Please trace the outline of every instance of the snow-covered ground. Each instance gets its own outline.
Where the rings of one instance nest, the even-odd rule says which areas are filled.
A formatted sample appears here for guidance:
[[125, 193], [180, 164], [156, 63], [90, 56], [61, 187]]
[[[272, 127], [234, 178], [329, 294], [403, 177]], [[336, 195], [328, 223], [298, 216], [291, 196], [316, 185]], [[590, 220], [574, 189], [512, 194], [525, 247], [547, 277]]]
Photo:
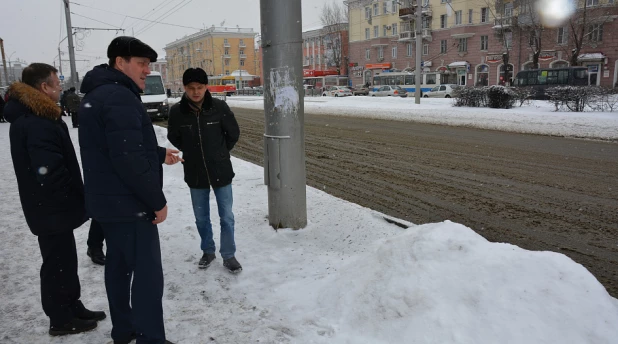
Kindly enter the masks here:
[[[306, 114], [325, 114], [411, 121], [435, 124], [441, 124], [524, 133], [613, 140], [618, 139], [618, 112], [586, 112], [582, 113], [566, 112], [555, 112], [553, 105], [545, 101], [532, 101], [530, 105], [508, 109], [471, 108], [467, 107], [452, 107], [453, 99], [423, 98], [418, 106], [413, 97], [404, 98], [396, 97], [348, 97], [344, 98], [322, 97], [306, 97], [304, 102]], [[263, 110], [263, 97], [255, 96], [233, 96], [227, 98], [228, 104], [233, 107], [257, 109]]]
[[[234, 158], [236, 177], [234, 181], [237, 255], [245, 270], [238, 275], [231, 275], [222, 268], [220, 256], [208, 270], [199, 270], [196, 263], [201, 255], [189, 194], [180, 165], [165, 167], [164, 188], [169, 204], [169, 217], [160, 227], [165, 279], [164, 310], [168, 338], [177, 343], [353, 343], [482, 344], [509, 343], [614, 344], [618, 342], [618, 303], [586, 269], [562, 254], [527, 251], [513, 245], [489, 242], [465, 226], [450, 222], [413, 225], [406, 229], [387, 223], [382, 214], [344, 201], [312, 188], [307, 189], [309, 225], [303, 230], [272, 230], [267, 221], [267, 190], [263, 183], [263, 168]], [[3, 214], [0, 226], [0, 248], [3, 259], [0, 269], [0, 343], [106, 343], [110, 341], [111, 321], [107, 318], [93, 332], [61, 338], [47, 336], [48, 321], [41, 309], [38, 272], [41, 260], [36, 239], [29, 231], [23, 218], [8, 146], [8, 123], [0, 126], [0, 182]], [[90, 308], [108, 310], [103, 281], [103, 268], [92, 264], [86, 255], [87, 224], [75, 231], [78, 248], [83, 302]], [[164, 129], [156, 127], [160, 145], [168, 145]], [[70, 131], [78, 151], [77, 130]], [[213, 223], [219, 224], [213, 200]]]

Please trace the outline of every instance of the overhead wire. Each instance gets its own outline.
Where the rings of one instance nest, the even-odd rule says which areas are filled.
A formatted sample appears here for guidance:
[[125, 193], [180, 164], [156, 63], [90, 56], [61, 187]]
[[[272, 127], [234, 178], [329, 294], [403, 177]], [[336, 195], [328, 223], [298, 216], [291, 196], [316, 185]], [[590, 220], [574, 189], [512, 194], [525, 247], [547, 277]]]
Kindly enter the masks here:
[[[175, 10], [172, 11], [157, 18], [156, 21], [159, 21], [160, 19], [164, 19], [168, 17], [177, 12], [193, 1], [194, 0], [185, 0], [186, 2], [184, 4], [180, 3]], [[156, 25], [158, 22], [156, 23], [152, 23], [147, 26], [139, 31], [136, 35], [140, 34], [145, 32]], [[182, 6], [179, 5], [183, 4], [182, 5]]]
[[[151, 10], [145, 14], [140, 18], [145, 19], [146, 19], [150, 17], [163, 8], [167, 5], [172, 4], [172, 3], [177, 0], [168, 1], [170, 0], [163, 0]], [[134, 29], [136, 25], [138, 25], [141, 23], [136, 23], [134, 22], [132, 27], [130, 28]]]
[[[159, 11], [164, 10], [168, 12], [186, 0], [173, 0], [166, 2], [161, 6], [152, 10], [142, 17], [144, 19], [150, 19], [155, 18], [157, 20], [166, 13], [164, 12], [160, 17], [156, 18], [155, 17]], [[133, 31], [137, 30], [138, 32], [146, 28], [150, 24], [146, 24], [140, 27], [141, 23], [135, 23], [130, 27]]]

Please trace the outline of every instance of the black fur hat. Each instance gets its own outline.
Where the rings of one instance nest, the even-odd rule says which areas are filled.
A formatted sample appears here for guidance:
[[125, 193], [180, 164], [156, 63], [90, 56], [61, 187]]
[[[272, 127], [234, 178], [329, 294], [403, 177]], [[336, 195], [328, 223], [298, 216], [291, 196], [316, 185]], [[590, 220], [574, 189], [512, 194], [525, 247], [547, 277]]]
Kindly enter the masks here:
[[199, 68], [189, 68], [184, 72], [183, 77], [183, 85], [185, 86], [192, 82], [196, 82], [202, 84], [208, 84], [208, 78], [207, 74], [203, 69]]
[[136, 38], [128, 36], [120, 36], [115, 38], [114, 38], [108, 47], [107, 52], [107, 56], [110, 60], [120, 56], [123, 57], [144, 57], [149, 58], [151, 62], [156, 62], [158, 55], [154, 49]]

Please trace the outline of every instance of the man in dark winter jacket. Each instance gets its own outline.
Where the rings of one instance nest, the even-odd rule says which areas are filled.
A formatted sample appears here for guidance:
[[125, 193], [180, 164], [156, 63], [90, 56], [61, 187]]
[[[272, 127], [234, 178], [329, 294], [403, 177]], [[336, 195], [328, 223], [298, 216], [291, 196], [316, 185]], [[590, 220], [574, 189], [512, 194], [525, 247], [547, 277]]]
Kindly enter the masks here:
[[190, 68], [182, 75], [185, 92], [180, 102], [171, 108], [168, 124], [168, 138], [171, 143], [183, 152], [185, 180], [190, 189], [196, 223], [201, 239], [201, 248], [203, 255], [198, 264], [199, 268], [207, 268], [215, 258], [216, 249], [210, 217], [209, 195], [211, 186], [216, 198], [221, 227], [220, 250], [224, 266], [233, 273], [239, 272], [243, 269], [235, 257], [236, 247], [234, 237], [234, 216], [232, 210], [233, 198], [231, 185], [234, 174], [229, 153], [239, 139], [239, 127], [233, 113], [224, 101], [213, 98], [207, 88], [208, 81], [207, 74], [201, 68]]
[[108, 48], [109, 65], [101, 65], [88, 72], [82, 82], [81, 92], [86, 94], [80, 106], [79, 140], [84, 173], [86, 206], [88, 214], [102, 225], [107, 247], [107, 255], [105, 265], [105, 281], [113, 327], [111, 335], [115, 343], [128, 343], [137, 336], [137, 343], [169, 343], [165, 337], [162, 306], [163, 286], [163, 276], [159, 238], [157, 225], [167, 218], [167, 203], [162, 190], [162, 163], [173, 164], [183, 159], [175, 155], [178, 151], [158, 146], [154, 129], [140, 97], [140, 90], [144, 90], [146, 76], [150, 73], [149, 64], [156, 61], [157, 55], [153, 49], [136, 38], [122, 36], [114, 39]]
[[3, 115], [4, 108], [5, 104], [4, 98], [0, 93], [0, 122], [6, 122]]
[[65, 105], [68, 112], [69, 116], [72, 116], [72, 124], [73, 128], [78, 128], [78, 112], [80, 105], [81, 100], [79, 96], [75, 93], [76, 91], [75, 87], [71, 87], [65, 97]]
[[66, 124], [61, 120], [61, 110], [56, 104], [61, 90], [56, 68], [46, 64], [35, 63], [23, 69], [22, 82], [12, 84], [10, 88], [11, 97], [6, 106], [5, 116], [11, 124], [10, 133], [11, 153], [23, 210], [28, 225], [33, 234], [37, 235], [43, 261], [41, 269], [41, 299], [44, 312], [50, 319], [50, 335], [61, 335], [78, 333], [94, 329], [97, 321], [106, 318], [105, 312], [93, 312], [86, 309], [80, 300], [80, 288], [76, 247], [73, 230], [81, 226], [87, 219], [84, 204], [84, 190], [79, 166]]

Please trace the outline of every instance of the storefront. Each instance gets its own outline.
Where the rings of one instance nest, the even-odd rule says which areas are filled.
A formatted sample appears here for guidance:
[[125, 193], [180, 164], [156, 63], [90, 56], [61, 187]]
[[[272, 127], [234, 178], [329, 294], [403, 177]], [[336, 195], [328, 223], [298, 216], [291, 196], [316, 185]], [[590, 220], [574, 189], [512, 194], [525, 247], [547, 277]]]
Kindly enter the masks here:
[[607, 66], [607, 58], [604, 54], [599, 52], [600, 53], [588, 53], [582, 54], [578, 56], [578, 61], [580, 61], [582, 65], [588, 68], [589, 85], [601, 85], [601, 77], [609, 77], [609, 70]]
[[470, 64], [466, 61], [455, 61], [457, 62], [450, 63], [447, 67], [451, 70], [451, 74], [455, 75], [454, 83], [452, 77], [449, 78], [450, 83], [456, 84], [462, 86], [466, 86], [467, 82], [467, 75], [470, 70]]
[[364, 73], [363, 84], [368, 84], [366, 83], [372, 84], [373, 78], [373, 76], [378, 75], [382, 72], [385, 71], [389, 70], [393, 67], [391, 63], [369, 63], [364, 66]]

